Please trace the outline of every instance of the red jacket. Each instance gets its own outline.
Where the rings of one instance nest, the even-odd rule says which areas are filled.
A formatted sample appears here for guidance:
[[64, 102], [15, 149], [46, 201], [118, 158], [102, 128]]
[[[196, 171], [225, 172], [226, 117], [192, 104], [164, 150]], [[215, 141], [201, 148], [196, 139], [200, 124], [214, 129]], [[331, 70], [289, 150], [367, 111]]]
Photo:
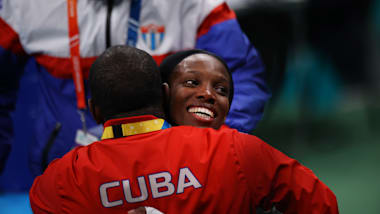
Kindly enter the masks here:
[[108, 121], [105, 125], [103, 140], [88, 146], [77, 148], [50, 164], [46, 172], [35, 180], [30, 192], [30, 202], [35, 213], [124, 213], [128, 210], [142, 206], [153, 207], [165, 213], [255, 213], [257, 208], [269, 210], [274, 208], [285, 213], [338, 213], [336, 198], [330, 189], [324, 184], [308, 169], [295, 160], [288, 157], [254, 136], [241, 133], [233, 129], [223, 127], [219, 131], [208, 128], [200, 128], [181, 126], [160, 130], [163, 120], [148, 116], [142, 116]]

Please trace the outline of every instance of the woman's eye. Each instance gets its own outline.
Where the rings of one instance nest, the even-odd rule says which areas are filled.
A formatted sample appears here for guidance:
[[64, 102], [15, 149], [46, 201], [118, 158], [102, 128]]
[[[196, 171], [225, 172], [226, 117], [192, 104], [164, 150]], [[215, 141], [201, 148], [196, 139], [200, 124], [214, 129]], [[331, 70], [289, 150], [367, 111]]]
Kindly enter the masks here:
[[193, 87], [194, 86], [198, 85], [198, 82], [195, 80], [186, 80], [185, 82], [185, 86]]
[[229, 92], [227, 88], [223, 86], [218, 86], [217, 88], [216, 86], [216, 91], [220, 94], [224, 96], [227, 96]]

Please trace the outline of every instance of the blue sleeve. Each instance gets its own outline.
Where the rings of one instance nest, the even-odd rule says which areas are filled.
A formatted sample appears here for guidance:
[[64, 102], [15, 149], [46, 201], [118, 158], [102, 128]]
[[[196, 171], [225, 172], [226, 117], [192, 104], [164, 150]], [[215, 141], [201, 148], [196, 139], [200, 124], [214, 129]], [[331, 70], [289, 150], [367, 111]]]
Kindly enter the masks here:
[[228, 117], [227, 116], [226, 124], [231, 127], [243, 132], [250, 132], [255, 128], [258, 122], [262, 117], [265, 105], [270, 96], [270, 93], [265, 80], [265, 73], [264, 66], [256, 50], [242, 31], [236, 19], [231, 19], [226, 21], [213, 25], [208, 32], [197, 39], [196, 48], [207, 50], [221, 56], [226, 62], [232, 72], [234, 87], [234, 96]]
[[3, 170], [6, 162], [6, 161], [11, 149], [11, 143], [13, 139], [13, 120], [11, 116], [11, 112], [15, 109], [15, 106], [17, 98], [17, 93], [19, 86], [19, 82], [24, 66], [26, 62], [26, 57], [17, 55], [8, 50], [4, 49], [0, 44], [0, 76], [1, 74], [0, 83], [0, 175]]

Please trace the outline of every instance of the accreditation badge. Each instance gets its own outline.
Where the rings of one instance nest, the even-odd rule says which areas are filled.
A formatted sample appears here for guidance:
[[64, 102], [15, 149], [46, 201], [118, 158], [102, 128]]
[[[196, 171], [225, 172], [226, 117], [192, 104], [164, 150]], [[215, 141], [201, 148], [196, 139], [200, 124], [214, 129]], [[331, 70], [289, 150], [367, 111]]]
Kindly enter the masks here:
[[100, 136], [102, 135], [103, 131], [103, 127], [102, 125], [98, 125], [89, 129], [87, 130], [89, 131], [84, 131], [83, 129], [79, 129], [76, 131], [75, 142], [77, 145], [86, 146], [92, 144], [92, 143], [100, 140]]

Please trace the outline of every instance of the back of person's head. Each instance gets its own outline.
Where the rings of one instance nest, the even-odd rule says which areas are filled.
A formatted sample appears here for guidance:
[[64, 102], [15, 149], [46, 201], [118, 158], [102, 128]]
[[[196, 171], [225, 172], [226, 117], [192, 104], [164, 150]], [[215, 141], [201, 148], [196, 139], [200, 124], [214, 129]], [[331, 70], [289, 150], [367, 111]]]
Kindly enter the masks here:
[[151, 56], [146, 52], [136, 48], [128, 46], [114, 46], [109, 48], [102, 54], [98, 57], [90, 69], [89, 80], [90, 91], [92, 96], [92, 103], [98, 107], [103, 117], [108, 119], [116, 115], [140, 110], [145, 108], [158, 107], [162, 106], [162, 93], [161, 80], [157, 65]]

